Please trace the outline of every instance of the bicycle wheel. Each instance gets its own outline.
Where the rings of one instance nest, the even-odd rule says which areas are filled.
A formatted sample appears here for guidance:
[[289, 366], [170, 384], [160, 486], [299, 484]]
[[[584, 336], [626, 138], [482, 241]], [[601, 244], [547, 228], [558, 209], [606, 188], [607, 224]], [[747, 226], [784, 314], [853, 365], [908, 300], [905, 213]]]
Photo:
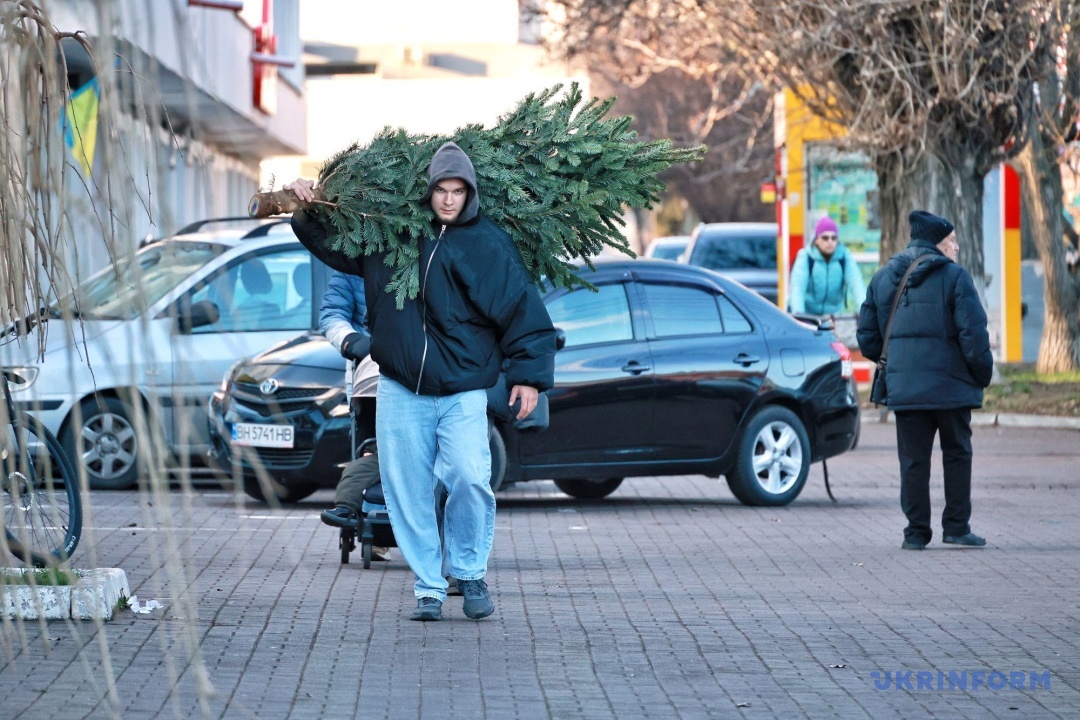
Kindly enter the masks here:
[[4, 448], [2, 467], [2, 522], [10, 551], [24, 562], [40, 567], [57, 564], [70, 558], [79, 541], [81, 532], [81, 499], [76, 475], [60, 444], [50, 431], [29, 415], [18, 412], [11, 427], [15, 448]]

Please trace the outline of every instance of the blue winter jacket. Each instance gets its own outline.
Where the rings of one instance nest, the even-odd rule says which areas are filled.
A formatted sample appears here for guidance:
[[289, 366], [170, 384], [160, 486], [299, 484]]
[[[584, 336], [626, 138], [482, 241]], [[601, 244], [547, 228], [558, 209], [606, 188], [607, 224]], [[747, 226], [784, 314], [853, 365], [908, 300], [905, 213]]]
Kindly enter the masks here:
[[893, 320], [888, 347], [886, 374], [887, 396], [885, 404], [893, 411], [974, 408], [981, 407], [984, 389], [992, 378], [993, 362], [987, 329], [987, 317], [976, 289], [967, 271], [944, 255], [929, 241], [913, 240], [906, 249], [893, 257], [872, 278], [858, 318], [857, 342], [865, 357], [875, 362], [880, 358], [884, 345], [884, 334], [895, 293], [908, 266], [920, 255], [930, 255], [911, 274]]
[[365, 294], [365, 284], [362, 277], [335, 271], [329, 282], [320, 307], [319, 318], [320, 332], [340, 351], [343, 338], [354, 332], [359, 332], [368, 336], [367, 321], [367, 310]]
[[[826, 260], [816, 245], [812, 244], [799, 251], [791, 271], [789, 309], [794, 313], [807, 313], [817, 315], [826, 315], [857, 311], [865, 298], [866, 291], [861, 272], [854, 258], [844, 245], [839, 245], [831, 258]], [[808, 258], [813, 258], [812, 270]]]

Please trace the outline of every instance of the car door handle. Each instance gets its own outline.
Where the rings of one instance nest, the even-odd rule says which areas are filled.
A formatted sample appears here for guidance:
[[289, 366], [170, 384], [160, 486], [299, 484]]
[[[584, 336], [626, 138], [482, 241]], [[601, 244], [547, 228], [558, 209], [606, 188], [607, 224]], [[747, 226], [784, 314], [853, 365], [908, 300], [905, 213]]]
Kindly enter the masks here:
[[749, 355], [745, 353], [739, 353], [732, 361], [745, 367], [760, 362], [760, 357]]
[[634, 375], [638, 375], [651, 370], [651, 366], [642, 364], [636, 361], [632, 360], [622, 367], [621, 370]]

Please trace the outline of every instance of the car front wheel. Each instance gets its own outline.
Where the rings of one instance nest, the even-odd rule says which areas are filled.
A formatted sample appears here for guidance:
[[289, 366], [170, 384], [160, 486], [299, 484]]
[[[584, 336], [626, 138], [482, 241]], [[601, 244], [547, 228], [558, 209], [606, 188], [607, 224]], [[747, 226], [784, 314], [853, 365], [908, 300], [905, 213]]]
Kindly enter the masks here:
[[623, 478], [611, 478], [598, 480], [578, 479], [558, 479], [554, 481], [559, 490], [574, 498], [583, 499], [598, 499], [603, 498], [611, 494], [621, 485]]
[[319, 489], [318, 485], [310, 484], [286, 485], [271, 479], [260, 478], [245, 476], [243, 480], [244, 492], [254, 499], [272, 504], [293, 503], [298, 502], [311, 495]]
[[81, 466], [86, 469], [90, 489], [128, 489], [137, 485], [139, 468], [139, 438], [133, 425], [133, 412], [127, 404], [115, 397], [89, 398], [81, 404], [81, 425], [77, 426], [73, 419], [64, 433], [63, 446], [76, 469]]
[[727, 476], [728, 486], [739, 501], [749, 506], [781, 506], [789, 504], [799, 495], [806, 481], [810, 463], [810, 444], [804, 425], [794, 413], [783, 407], [773, 406], [761, 409], [747, 423], [740, 437], [735, 465]]

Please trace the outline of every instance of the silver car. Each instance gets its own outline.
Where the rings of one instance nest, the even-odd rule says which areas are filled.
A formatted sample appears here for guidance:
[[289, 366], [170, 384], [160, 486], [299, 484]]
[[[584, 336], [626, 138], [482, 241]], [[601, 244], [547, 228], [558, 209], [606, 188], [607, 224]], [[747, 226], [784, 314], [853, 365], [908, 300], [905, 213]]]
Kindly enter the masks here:
[[[171, 458], [206, 455], [209, 445], [207, 404], [232, 364], [317, 325], [317, 309], [330, 272], [299, 244], [286, 221], [257, 221], [236, 218], [199, 222], [168, 238], [149, 243], [134, 254], [90, 277], [72, 294], [41, 313], [29, 335], [17, 336], [9, 326], [0, 338], [0, 365], [14, 369], [31, 380], [13, 395], [19, 408], [37, 414], [59, 438], [73, 461], [85, 468], [92, 488], [127, 488], [136, 485], [141, 466], [151, 454], [139, 444], [152, 435], [135, 431], [142, 421], [162, 433]], [[44, 362], [36, 361], [40, 333], [46, 333]]]
[[777, 253], [778, 226], [774, 223], [701, 223], [693, 232], [686, 248], [677, 262], [702, 267], [720, 273], [760, 294], [774, 304], [778, 302], [778, 276]]

